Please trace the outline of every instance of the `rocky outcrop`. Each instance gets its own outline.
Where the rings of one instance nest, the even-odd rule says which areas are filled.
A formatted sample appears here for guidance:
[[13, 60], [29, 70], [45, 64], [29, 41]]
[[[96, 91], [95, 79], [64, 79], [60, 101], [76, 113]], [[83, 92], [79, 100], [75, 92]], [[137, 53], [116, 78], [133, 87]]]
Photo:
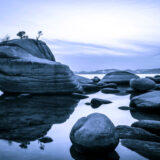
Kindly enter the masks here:
[[105, 75], [101, 81], [99, 82], [102, 83], [114, 83], [122, 85], [129, 85], [130, 80], [134, 78], [134, 79], [139, 78], [138, 76], [132, 73], [124, 71], [114, 71], [116, 72], [111, 72]]
[[154, 89], [156, 87], [156, 83], [152, 80], [147, 78], [142, 78], [138, 79], [131, 79], [130, 82], [130, 87], [134, 90], [140, 92], [144, 92]]
[[150, 120], [139, 120], [141, 121], [134, 122], [132, 125], [133, 127], [142, 128], [150, 132], [155, 134], [160, 135], [160, 121]]
[[151, 160], [158, 160], [160, 157], [160, 143], [154, 142], [145, 141], [139, 140], [127, 139], [125, 139], [121, 141], [122, 145], [132, 150], [145, 157], [150, 159]]
[[105, 153], [111, 151], [113, 151], [118, 144], [119, 140], [118, 141], [118, 137], [115, 131], [115, 128], [113, 124], [110, 120], [109, 118], [102, 114], [96, 113], [92, 114], [89, 115], [89, 116], [81, 118], [76, 122], [72, 129], [70, 134], [70, 138], [76, 150], [83, 153]]
[[158, 110], [159, 112], [160, 108], [160, 91], [153, 91], [151, 92], [145, 93], [138, 96], [133, 97], [131, 100], [130, 106], [133, 107], [140, 109], [147, 110]]
[[26, 142], [33, 141], [42, 137], [45, 136], [53, 124], [57, 124], [65, 122], [73, 112], [79, 101], [78, 99], [73, 98], [70, 96], [49, 96], [36, 95], [32, 96], [12, 97], [7, 97], [5, 96], [0, 98], [0, 115], [1, 119], [0, 124], [0, 139], [10, 140], [18, 142]]
[[73, 73], [69, 68], [69, 67], [60, 63], [53, 61], [54, 59], [53, 55], [48, 51], [48, 47], [40, 41], [36, 42], [33, 40], [27, 39], [25, 40], [13, 40], [6, 43], [0, 45], [0, 88], [3, 92], [12, 93], [37, 93], [41, 94], [48, 93], [56, 94], [61, 93], [61, 94], [65, 93], [80, 92], [81, 88], [75, 77]]

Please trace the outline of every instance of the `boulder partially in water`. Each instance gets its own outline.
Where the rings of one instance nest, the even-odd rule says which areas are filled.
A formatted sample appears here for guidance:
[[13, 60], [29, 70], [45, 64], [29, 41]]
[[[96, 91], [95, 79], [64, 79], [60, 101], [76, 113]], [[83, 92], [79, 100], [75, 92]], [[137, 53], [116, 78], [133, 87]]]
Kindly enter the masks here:
[[102, 114], [98, 113], [93, 113], [86, 117], [80, 118], [75, 124], [72, 129], [70, 134], [70, 138], [75, 148], [78, 152], [87, 153], [104, 153], [109, 152], [114, 150], [118, 144], [119, 140], [113, 124], [108, 117]]
[[121, 85], [129, 85], [130, 80], [134, 78], [134, 79], [139, 78], [138, 76], [132, 73], [125, 71], [114, 71], [116, 72], [111, 72], [105, 75], [101, 81], [99, 82], [102, 83], [115, 83]]
[[44, 94], [49, 93], [56, 94], [61, 93], [59, 94], [78, 92], [82, 89], [81, 88], [75, 77], [73, 73], [68, 66], [62, 64], [54, 61], [54, 57], [47, 46], [43, 42], [30, 39], [23, 39], [21, 40], [12, 40], [6, 43], [1, 43], [0, 46], [0, 90], [7, 93], [35, 93]]
[[136, 139], [150, 141], [160, 142], [160, 137], [145, 130], [141, 128], [132, 127], [124, 125], [120, 125], [116, 127], [116, 131], [120, 139]]
[[141, 78], [137, 79], [131, 79], [130, 82], [130, 87], [134, 90], [140, 92], [144, 92], [154, 89], [156, 87], [156, 83], [152, 80], [148, 78]]
[[149, 92], [139, 95], [140, 96], [136, 96], [131, 99], [130, 106], [133, 107], [144, 110], [148, 111], [151, 110], [159, 111], [160, 109], [160, 91], [151, 91], [153, 92]]
[[96, 108], [102, 105], [102, 104], [106, 104], [113, 103], [111, 101], [98, 98], [93, 98], [91, 101], [91, 106], [94, 108]]
[[160, 143], [147, 141], [138, 140], [128, 139], [123, 139], [121, 142], [123, 146], [124, 146], [132, 150], [145, 157], [151, 160], [158, 160], [160, 157]]
[[141, 121], [134, 122], [132, 125], [133, 127], [142, 128], [150, 132], [155, 134], [160, 135], [160, 121], [152, 120], [139, 120]]

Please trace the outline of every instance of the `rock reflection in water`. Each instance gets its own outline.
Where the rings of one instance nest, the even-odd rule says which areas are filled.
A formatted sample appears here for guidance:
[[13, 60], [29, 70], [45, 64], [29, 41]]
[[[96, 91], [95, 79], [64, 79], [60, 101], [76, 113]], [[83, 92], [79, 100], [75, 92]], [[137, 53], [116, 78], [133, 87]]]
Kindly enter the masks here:
[[109, 153], [103, 154], [97, 154], [95, 153], [91, 155], [92, 154], [84, 154], [77, 152], [73, 144], [70, 149], [70, 152], [73, 159], [78, 160], [119, 160], [119, 156], [117, 152], [115, 151]]
[[21, 143], [20, 146], [22, 148], [26, 148], [30, 141], [33, 141], [41, 137], [45, 136], [53, 124], [56, 124], [65, 122], [73, 112], [79, 101], [79, 100], [74, 98], [70, 96], [51, 96], [33, 95], [35, 96], [13, 97], [1, 97], [0, 102], [0, 115], [1, 119], [0, 124], [0, 139], [1, 139], [18, 142]]

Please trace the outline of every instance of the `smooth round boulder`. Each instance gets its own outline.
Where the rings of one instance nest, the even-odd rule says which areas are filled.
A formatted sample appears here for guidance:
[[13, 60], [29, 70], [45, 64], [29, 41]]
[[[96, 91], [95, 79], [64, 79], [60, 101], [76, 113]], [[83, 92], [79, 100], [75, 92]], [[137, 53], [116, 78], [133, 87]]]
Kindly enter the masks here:
[[97, 108], [103, 104], [107, 104], [112, 103], [111, 101], [98, 98], [93, 98], [91, 101], [91, 105], [93, 108]]
[[131, 79], [130, 82], [130, 87], [134, 90], [140, 92], [144, 92], [155, 88], [156, 87], [156, 83], [152, 80], [148, 78], [141, 78], [137, 79]]
[[115, 83], [121, 85], [129, 85], [130, 80], [134, 78], [137, 79], [135, 78], [139, 78], [138, 76], [132, 73], [125, 71], [114, 71], [116, 72], [111, 72], [105, 75], [100, 82], [101, 83]]
[[75, 148], [78, 152], [85, 153], [89, 154], [90, 153], [94, 154], [101, 153], [109, 152], [114, 150], [118, 144], [119, 143], [119, 139], [115, 129], [115, 127], [114, 125], [108, 117], [103, 114], [98, 113], [94, 113], [87, 116], [88, 117], [83, 117], [78, 120], [73, 127], [70, 134], [70, 138]]

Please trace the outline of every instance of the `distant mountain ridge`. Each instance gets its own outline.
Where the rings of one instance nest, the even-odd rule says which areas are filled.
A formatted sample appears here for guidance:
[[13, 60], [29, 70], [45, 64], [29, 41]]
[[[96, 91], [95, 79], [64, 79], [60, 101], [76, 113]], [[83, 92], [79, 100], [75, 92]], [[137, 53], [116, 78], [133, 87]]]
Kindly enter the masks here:
[[[160, 74], [160, 68], [157, 68], [153, 69], [139, 69], [135, 70], [127, 69], [123, 71], [127, 71], [135, 74]], [[90, 71], [78, 71], [80, 72], [76, 71], [74, 72], [77, 74], [106, 74], [110, 72], [117, 71], [119, 71], [119, 69], [106, 69], [102, 70]]]

